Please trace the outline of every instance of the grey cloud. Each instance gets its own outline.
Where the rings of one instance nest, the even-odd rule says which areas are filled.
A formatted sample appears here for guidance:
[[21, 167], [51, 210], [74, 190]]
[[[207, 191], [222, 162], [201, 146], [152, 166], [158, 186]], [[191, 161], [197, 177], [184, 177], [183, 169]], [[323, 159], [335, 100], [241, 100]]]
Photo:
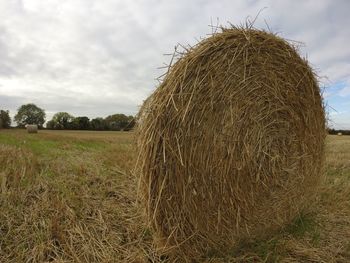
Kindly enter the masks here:
[[31, 100], [45, 106], [48, 112], [61, 111], [69, 111], [73, 114], [96, 115], [105, 115], [115, 112], [136, 113], [140, 104], [150, 94], [157, 84], [156, 79], [164, 71], [156, 69], [170, 60], [162, 54], [171, 53], [177, 43], [194, 45], [200, 38], [211, 32], [210, 23], [218, 18], [220, 23], [225, 25], [227, 21], [237, 24], [243, 23], [249, 15], [251, 19], [266, 6], [256, 21], [256, 27], [266, 28], [265, 20], [273, 31], [281, 31], [280, 36], [304, 42], [301, 53], [307, 55], [312, 65], [323, 75], [327, 75], [332, 83], [349, 80], [350, 51], [347, 47], [350, 40], [350, 32], [347, 28], [350, 21], [348, 13], [350, 2], [346, 0], [334, 2], [330, 0], [310, 1], [282, 1], [262, 0], [240, 1], [223, 0], [219, 1], [199, 0], [195, 1], [179, 0], [161, 1], [157, 0], [139, 1], [127, 1], [109, 0], [103, 1], [81, 0], [59, 1], [22, 0], [24, 1], [4, 1], [0, 3], [0, 15], [2, 19], [0, 30], [0, 78], [2, 102], [5, 94], [10, 94], [14, 99], [6, 97], [10, 104], [5, 104], [12, 109], [17, 108], [22, 101]]
[[43, 92], [39, 93], [30, 93], [25, 96], [12, 96], [0, 95], [0, 109], [9, 109], [12, 117], [16, 114], [18, 107], [23, 104], [30, 103], [34, 103], [47, 111], [47, 119], [50, 119], [54, 113], [61, 111], [66, 111], [71, 113], [76, 116], [88, 116], [89, 118], [102, 117], [113, 114], [117, 112], [122, 112], [126, 114], [135, 115], [137, 111], [137, 107], [134, 106], [132, 101], [130, 101], [126, 98], [120, 98], [118, 99], [106, 96], [98, 98], [94, 98], [88, 97], [89, 98], [79, 97], [73, 98], [70, 96], [61, 95], [57, 96]]
[[12, 112], [16, 110], [23, 101], [23, 98], [16, 96], [11, 96], [1, 95], [0, 93], [0, 109], [8, 109]]

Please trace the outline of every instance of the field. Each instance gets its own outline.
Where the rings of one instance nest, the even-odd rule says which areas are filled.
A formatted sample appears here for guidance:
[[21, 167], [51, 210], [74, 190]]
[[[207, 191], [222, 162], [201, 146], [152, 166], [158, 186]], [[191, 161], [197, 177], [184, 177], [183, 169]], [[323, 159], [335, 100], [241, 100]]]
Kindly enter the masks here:
[[[152, 244], [151, 231], [144, 222], [141, 211], [137, 207], [137, 180], [133, 174], [135, 155], [133, 150], [134, 136], [132, 132], [99, 132], [41, 131], [37, 134], [28, 134], [21, 130], [0, 130], [0, 262], [167, 262], [166, 256], [159, 255]], [[266, 240], [243, 240], [226, 256], [208, 254], [204, 262], [350, 262], [350, 136], [327, 136], [326, 172], [318, 199], [314, 204], [290, 225]]]

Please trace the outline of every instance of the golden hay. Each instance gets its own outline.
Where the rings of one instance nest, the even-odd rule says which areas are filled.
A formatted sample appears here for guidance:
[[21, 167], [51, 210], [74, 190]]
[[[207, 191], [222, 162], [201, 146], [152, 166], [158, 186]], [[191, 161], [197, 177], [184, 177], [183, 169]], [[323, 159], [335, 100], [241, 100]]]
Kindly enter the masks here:
[[0, 188], [1, 186], [0, 193], [5, 193], [9, 191], [16, 191], [17, 187], [20, 186], [21, 182], [26, 182], [31, 181], [34, 177], [37, 167], [37, 162], [32, 153], [28, 151], [14, 146], [4, 145], [0, 144]]
[[169, 70], [162, 83], [140, 109], [137, 146], [139, 155], [136, 167], [140, 177], [140, 191], [158, 248], [181, 262], [198, 258], [214, 253], [224, 253], [236, 245], [240, 238], [263, 237], [272, 233], [293, 220], [315, 194], [323, 169], [325, 129], [325, 114], [317, 80], [308, 63], [299, 56], [295, 47], [276, 35], [255, 29], [233, 27], [214, 34], [186, 51]]
[[38, 126], [36, 125], [27, 125], [26, 128], [28, 133], [38, 133]]

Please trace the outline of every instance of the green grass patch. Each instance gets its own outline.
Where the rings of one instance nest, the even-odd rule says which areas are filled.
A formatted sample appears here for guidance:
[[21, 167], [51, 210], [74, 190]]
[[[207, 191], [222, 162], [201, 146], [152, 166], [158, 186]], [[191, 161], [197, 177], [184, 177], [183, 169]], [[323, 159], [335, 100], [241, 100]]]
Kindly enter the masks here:
[[37, 155], [45, 155], [53, 151], [57, 148], [58, 144], [58, 142], [50, 140], [47, 140], [40, 137], [35, 134], [23, 134], [15, 133], [11, 134], [7, 133], [7, 134], [3, 133], [5, 134], [0, 134], [0, 143], [6, 144], [9, 145], [13, 145], [26, 148], [30, 150]]
[[71, 142], [74, 147], [79, 150], [98, 150], [102, 149], [106, 147], [106, 143], [99, 141], [81, 140], [75, 140]]
[[106, 148], [107, 142], [88, 139], [74, 139], [66, 137], [53, 137], [51, 138], [45, 135], [41, 137], [41, 134], [32, 134], [13, 132], [15, 133], [0, 133], [0, 143], [22, 147], [29, 149], [38, 156], [51, 155], [54, 153], [61, 152], [62, 154], [66, 154], [73, 150], [76, 151], [86, 151], [101, 150]]
[[23, 140], [18, 140], [20, 139], [16, 138], [12, 135], [8, 134], [0, 133], [0, 143], [8, 145], [13, 145], [18, 146], [23, 145]]
[[348, 168], [328, 168], [327, 171], [327, 177], [328, 179], [341, 178], [350, 179], [350, 169]]
[[57, 148], [58, 144], [57, 142], [53, 141], [43, 140], [39, 140], [31, 139], [26, 143], [28, 148], [32, 150], [35, 154], [39, 155], [43, 155], [52, 153]]
[[311, 240], [316, 246], [319, 242], [320, 238], [320, 232], [319, 227], [317, 223], [313, 214], [301, 214], [300, 216], [296, 218], [293, 222], [284, 229], [284, 232], [291, 235], [296, 238], [301, 238], [307, 235], [311, 236]]
[[251, 240], [243, 240], [229, 253], [229, 257], [231, 256], [235, 257], [246, 254], [248, 251], [250, 254], [254, 254], [258, 256], [266, 262], [269, 263], [279, 262], [285, 253], [282, 245], [280, 243], [278, 235], [277, 237], [271, 239]]

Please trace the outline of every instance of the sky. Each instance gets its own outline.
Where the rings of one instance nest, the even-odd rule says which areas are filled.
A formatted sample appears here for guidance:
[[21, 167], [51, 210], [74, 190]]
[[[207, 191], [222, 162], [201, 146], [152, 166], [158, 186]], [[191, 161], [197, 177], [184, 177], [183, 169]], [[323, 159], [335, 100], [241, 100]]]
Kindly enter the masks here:
[[211, 25], [241, 24], [254, 19], [260, 11], [254, 27], [276, 31], [281, 37], [301, 42], [300, 52], [302, 56], [306, 56], [318, 75], [321, 84], [331, 126], [338, 129], [350, 129], [350, 29], [350, 1], [346, 0], [270, 0], [221, 1], [201, 0], [137, 0], [129, 1], [107, 0], [99, 1], [88, 0], [0, 0], [0, 109], [9, 109], [12, 117], [23, 103], [34, 103], [46, 110], [48, 121], [55, 112], [66, 111], [76, 116], [101, 117], [116, 113], [136, 114], [143, 101], [149, 96], [159, 83], [156, 79], [165, 72], [162, 68], [172, 58], [166, 54], [172, 53], [177, 44], [194, 45], [202, 38], [207, 37], [212, 31]]

